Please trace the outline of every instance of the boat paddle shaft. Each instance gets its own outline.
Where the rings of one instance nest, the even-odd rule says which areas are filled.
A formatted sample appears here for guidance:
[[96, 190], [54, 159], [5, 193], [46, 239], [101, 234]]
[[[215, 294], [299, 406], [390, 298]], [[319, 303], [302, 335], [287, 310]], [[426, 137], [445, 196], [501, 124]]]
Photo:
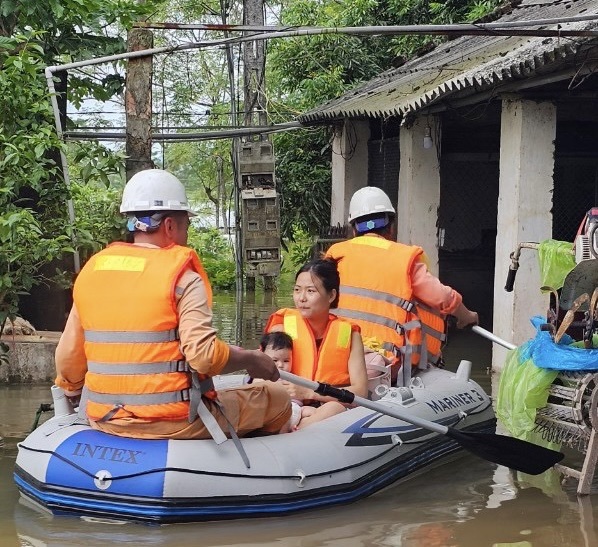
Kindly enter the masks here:
[[280, 370], [280, 378], [294, 384], [310, 389], [318, 394], [335, 398], [342, 402], [353, 403], [379, 413], [388, 415], [392, 417], [437, 433], [445, 435], [448, 431], [448, 427], [421, 418], [411, 413], [402, 412], [396, 408], [396, 405], [384, 405], [358, 396], [347, 390], [336, 388], [327, 384], [312, 381], [290, 373]]
[[509, 342], [497, 336], [491, 332], [477, 325], [471, 327], [472, 331], [487, 339], [504, 347], [510, 350], [518, 348], [515, 344]]

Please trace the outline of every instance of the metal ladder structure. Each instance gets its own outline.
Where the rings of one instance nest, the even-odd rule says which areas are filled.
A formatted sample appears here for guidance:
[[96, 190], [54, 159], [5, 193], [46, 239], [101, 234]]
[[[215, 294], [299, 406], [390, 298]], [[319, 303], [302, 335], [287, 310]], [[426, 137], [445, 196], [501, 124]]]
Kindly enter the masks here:
[[560, 464], [555, 465], [555, 469], [566, 477], [570, 477], [578, 480], [577, 494], [589, 495], [598, 459], [598, 373], [580, 371], [560, 373], [550, 387], [548, 401], [545, 407], [537, 410], [535, 422], [535, 430], [541, 433], [545, 440], [561, 444], [577, 450], [585, 455], [581, 470]]

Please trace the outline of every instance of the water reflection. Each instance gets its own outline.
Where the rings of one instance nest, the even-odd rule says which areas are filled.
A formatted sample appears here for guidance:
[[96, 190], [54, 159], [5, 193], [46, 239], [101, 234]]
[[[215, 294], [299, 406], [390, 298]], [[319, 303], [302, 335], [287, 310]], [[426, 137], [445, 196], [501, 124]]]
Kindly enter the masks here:
[[[64, 517], [52, 517], [40, 514], [21, 504], [16, 508], [14, 523], [21, 545], [74, 546], [84, 543], [91, 547], [117, 543], [121, 544], [157, 546], [225, 545], [264, 546], [368, 545], [414, 547], [491, 547], [499, 545], [589, 547], [597, 545], [593, 522], [584, 522], [578, 502], [562, 489], [546, 490], [511, 476], [509, 472], [473, 457], [465, 456], [352, 505], [286, 517], [218, 523], [186, 524], [157, 527], [130, 523], [118, 524]], [[592, 497], [583, 499], [586, 516], [593, 516]]]
[[277, 292], [256, 292], [246, 293], [242, 299], [235, 300], [230, 294], [218, 294], [214, 296], [214, 311], [213, 322], [221, 338], [231, 343], [252, 349], [259, 347], [259, 339], [270, 314], [280, 308], [293, 306], [290, 288], [285, 286]]
[[[574, 481], [561, 485], [559, 476], [551, 471], [536, 478], [518, 474], [465, 453], [456, 456], [433, 469], [428, 469], [369, 498], [349, 505], [276, 518], [172, 525], [159, 527], [132, 523], [119, 524], [68, 517], [51, 517], [19, 502], [12, 476], [18, 441], [25, 437], [32, 424], [39, 405], [50, 400], [48, 386], [0, 388], [0, 437], [4, 437], [5, 445], [0, 451], [0, 535], [2, 546], [101, 546], [114, 544], [182, 547], [194, 545], [296, 546], [307, 547], [323, 545], [341, 546], [460, 547], [496, 547], [504, 545], [523, 547], [593, 547], [598, 545], [594, 521], [598, 516], [598, 496], [594, 494], [578, 500]], [[245, 296], [239, 305], [232, 295], [216, 295], [214, 307], [214, 321], [223, 339], [255, 349], [269, 314], [277, 308], [292, 305], [289, 289], [275, 294], [257, 293]], [[472, 333], [452, 333], [445, 353], [448, 369], [455, 370], [461, 357], [473, 361], [473, 378], [489, 391], [492, 378], [486, 373], [490, 360], [490, 343]]]

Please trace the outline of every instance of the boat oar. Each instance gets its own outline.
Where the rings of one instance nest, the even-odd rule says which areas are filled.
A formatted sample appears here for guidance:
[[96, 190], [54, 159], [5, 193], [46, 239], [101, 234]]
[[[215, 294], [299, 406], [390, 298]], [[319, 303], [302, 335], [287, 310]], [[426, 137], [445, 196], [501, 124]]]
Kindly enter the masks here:
[[500, 338], [491, 332], [477, 325], [471, 327], [472, 331], [506, 348], [511, 350], [516, 349], [516, 345], [505, 340]]
[[344, 403], [355, 404], [437, 433], [447, 436], [457, 442], [461, 447], [478, 456], [489, 461], [532, 475], [537, 475], [545, 471], [563, 459], [564, 454], [532, 443], [515, 438], [491, 433], [467, 432], [426, 420], [410, 413], [399, 409], [395, 404], [387, 405], [360, 397], [347, 390], [334, 387], [324, 383], [311, 381], [284, 371], [280, 371], [280, 377], [289, 382], [312, 390], [320, 395], [332, 397]]

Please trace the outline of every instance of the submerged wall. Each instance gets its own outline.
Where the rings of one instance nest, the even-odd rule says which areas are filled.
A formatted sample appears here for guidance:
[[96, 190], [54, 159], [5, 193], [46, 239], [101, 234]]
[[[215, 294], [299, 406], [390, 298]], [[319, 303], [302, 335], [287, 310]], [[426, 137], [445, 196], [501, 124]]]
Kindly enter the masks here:
[[53, 383], [55, 376], [55, 367], [54, 354], [61, 332], [39, 331], [34, 335], [3, 335], [0, 340], [9, 346], [8, 363], [0, 363], [0, 384], [30, 384]]

